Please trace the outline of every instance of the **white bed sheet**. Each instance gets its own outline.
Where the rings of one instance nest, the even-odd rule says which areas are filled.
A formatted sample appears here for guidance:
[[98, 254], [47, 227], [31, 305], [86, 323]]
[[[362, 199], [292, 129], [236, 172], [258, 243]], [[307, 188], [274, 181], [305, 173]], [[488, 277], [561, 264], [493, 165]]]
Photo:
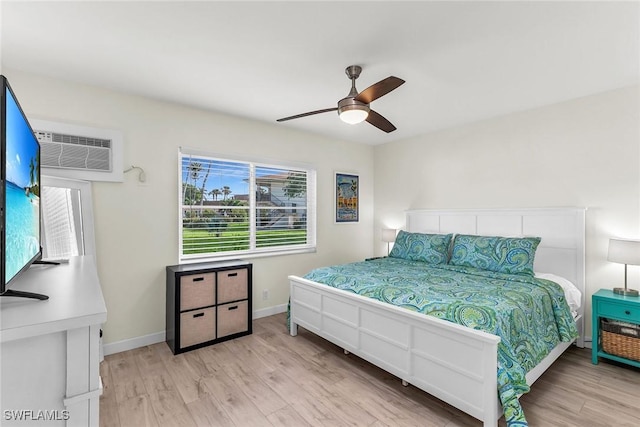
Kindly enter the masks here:
[[579, 289], [572, 282], [565, 278], [554, 274], [536, 272], [535, 277], [552, 281], [561, 286], [564, 290], [565, 298], [574, 317], [576, 316], [578, 311], [582, 304], [582, 295]]

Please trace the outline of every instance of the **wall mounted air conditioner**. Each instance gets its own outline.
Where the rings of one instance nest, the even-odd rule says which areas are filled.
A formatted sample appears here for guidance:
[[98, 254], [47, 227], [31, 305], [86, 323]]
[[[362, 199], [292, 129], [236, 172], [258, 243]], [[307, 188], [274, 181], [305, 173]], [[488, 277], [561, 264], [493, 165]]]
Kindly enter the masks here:
[[91, 181], [123, 182], [122, 133], [114, 130], [81, 126], [35, 119], [30, 119], [30, 123], [41, 146], [40, 164], [42, 168], [41, 173], [46, 175]]

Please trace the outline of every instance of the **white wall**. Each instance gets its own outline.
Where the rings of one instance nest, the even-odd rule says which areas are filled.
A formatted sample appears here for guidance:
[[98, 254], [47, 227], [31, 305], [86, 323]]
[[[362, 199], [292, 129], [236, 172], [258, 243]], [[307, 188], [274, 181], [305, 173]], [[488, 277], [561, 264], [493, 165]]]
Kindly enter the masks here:
[[[375, 192], [374, 240], [376, 254], [386, 253], [386, 245], [380, 241], [380, 229], [385, 228], [403, 228], [405, 209], [461, 208], [546, 207], [580, 206], [589, 208], [586, 215], [586, 237], [587, 335], [590, 335], [590, 296], [599, 289], [623, 285], [624, 266], [607, 262], [608, 238], [612, 236], [640, 238], [640, 98], [638, 85], [546, 107], [488, 120], [381, 146], [375, 147]], [[640, 267], [629, 266], [629, 285], [640, 290]]]
[[[314, 165], [317, 171], [318, 210], [317, 253], [251, 259], [254, 264], [254, 311], [285, 304], [288, 299], [288, 274], [303, 274], [317, 266], [362, 259], [372, 254], [373, 222], [373, 147], [333, 140], [289, 130], [285, 125], [261, 123], [97, 88], [45, 78], [5, 68], [8, 79], [28, 117], [88, 126], [118, 129], [124, 133], [124, 164], [141, 166], [146, 172], [146, 183], [138, 183], [136, 172], [125, 175], [125, 183], [93, 183], [98, 270], [108, 311], [104, 344], [165, 332], [165, 266], [176, 264], [178, 259], [178, 185], [177, 158], [179, 146], [205, 149], [216, 153], [301, 162]], [[360, 176], [361, 211], [359, 224], [333, 224], [333, 170], [357, 172]], [[270, 298], [266, 302], [261, 299], [263, 289], [270, 289]]]
[[[165, 266], [177, 263], [177, 147], [188, 146], [231, 155], [237, 154], [315, 164], [318, 172], [318, 253], [254, 259], [254, 309], [259, 310], [287, 303], [288, 294], [287, 274], [302, 274], [317, 266], [358, 260], [373, 254], [386, 254], [386, 245], [379, 240], [382, 227], [402, 228], [405, 209], [424, 208], [587, 206], [587, 310], [590, 314], [590, 294], [602, 287], [611, 288], [622, 284], [623, 266], [605, 261], [609, 236], [640, 237], [640, 114], [639, 87], [630, 87], [551, 106], [492, 119], [381, 146], [372, 147], [300, 133], [276, 124], [270, 125], [82, 85], [47, 79], [13, 70], [4, 70], [29, 117], [122, 130], [125, 141], [125, 165], [135, 164], [144, 167], [148, 180], [142, 185], [132, 172], [123, 184], [93, 183], [99, 273], [108, 309], [105, 344], [164, 331]], [[359, 224], [333, 224], [333, 174], [335, 170], [360, 173], [361, 208]], [[629, 267], [629, 284], [640, 289], [640, 267]], [[270, 300], [261, 301], [262, 289], [270, 289]]]

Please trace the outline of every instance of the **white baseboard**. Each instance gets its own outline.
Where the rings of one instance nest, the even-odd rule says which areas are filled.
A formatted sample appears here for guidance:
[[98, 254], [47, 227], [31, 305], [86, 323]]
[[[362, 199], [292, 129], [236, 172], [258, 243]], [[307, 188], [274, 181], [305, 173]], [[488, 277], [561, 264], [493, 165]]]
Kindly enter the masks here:
[[288, 304], [283, 304], [253, 311], [253, 319], [257, 319], [281, 313], [286, 312]]
[[[165, 330], [160, 332], [138, 337], [119, 341], [103, 345], [103, 353], [105, 356], [138, 348], [166, 341], [166, 337]], [[287, 309], [287, 303], [262, 309], [253, 311], [252, 319], [257, 319], [285, 312]]]
[[154, 344], [165, 341], [166, 337], [165, 331], [160, 332], [115, 342], [103, 345], [104, 356], [130, 350], [141, 347]]

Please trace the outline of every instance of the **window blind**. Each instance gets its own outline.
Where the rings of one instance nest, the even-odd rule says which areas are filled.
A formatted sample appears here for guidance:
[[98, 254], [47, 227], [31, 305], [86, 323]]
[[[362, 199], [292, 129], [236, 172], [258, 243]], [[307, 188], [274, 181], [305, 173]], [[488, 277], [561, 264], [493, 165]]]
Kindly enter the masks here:
[[78, 243], [79, 238], [76, 223], [79, 219], [79, 190], [68, 188], [64, 188], [43, 186], [42, 191], [42, 212], [43, 216], [42, 220], [43, 226], [42, 232], [43, 244], [43, 258], [66, 259], [72, 256], [76, 256], [80, 254]]

